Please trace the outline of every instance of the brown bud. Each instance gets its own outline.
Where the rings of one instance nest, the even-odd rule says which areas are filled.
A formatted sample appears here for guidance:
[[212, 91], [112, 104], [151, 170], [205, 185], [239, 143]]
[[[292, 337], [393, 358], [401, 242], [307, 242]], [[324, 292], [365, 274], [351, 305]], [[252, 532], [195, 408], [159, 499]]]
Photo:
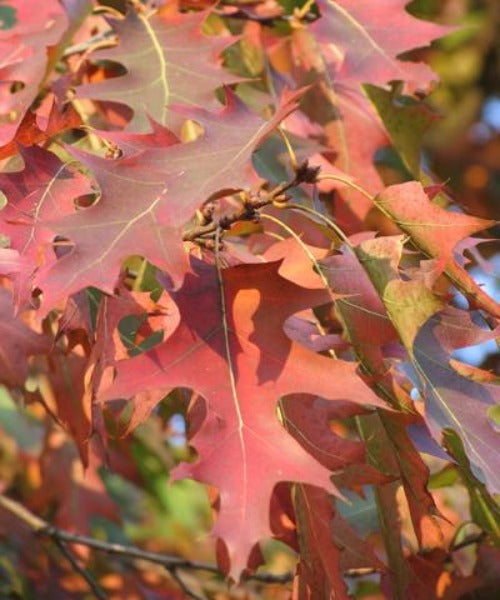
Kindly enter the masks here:
[[317, 178], [320, 170], [320, 166], [314, 167], [310, 166], [307, 160], [306, 160], [298, 166], [295, 170], [295, 177], [298, 183], [308, 183], [312, 184], [317, 182]]

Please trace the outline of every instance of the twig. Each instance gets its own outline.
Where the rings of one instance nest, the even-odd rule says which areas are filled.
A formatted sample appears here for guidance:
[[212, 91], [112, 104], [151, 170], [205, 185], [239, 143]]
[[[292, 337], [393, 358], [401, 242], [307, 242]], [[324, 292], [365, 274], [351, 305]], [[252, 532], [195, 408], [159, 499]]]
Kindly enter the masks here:
[[179, 574], [176, 568], [168, 569], [170, 575], [176, 582], [183, 593], [194, 600], [202, 600], [204, 599], [190, 589]]
[[184, 234], [183, 240], [196, 242], [199, 239], [206, 239], [207, 236], [214, 236], [218, 228], [224, 230], [229, 229], [232, 224], [238, 221], [252, 220], [258, 217], [256, 210], [277, 201], [281, 196], [285, 202], [283, 195], [285, 190], [292, 186], [292, 184], [281, 184], [271, 191], [262, 195], [258, 194], [254, 197], [248, 195], [242, 194], [242, 204], [240, 210], [230, 215], [225, 215], [216, 221], [212, 220], [213, 204], [210, 202], [201, 209], [202, 220], [200, 224]]
[[39, 535], [45, 535], [52, 538], [59, 539], [65, 542], [83, 545], [98, 551], [104, 552], [108, 554], [143, 560], [162, 565], [168, 569], [179, 568], [185, 568], [210, 572], [219, 574], [220, 570], [214, 565], [210, 564], [157, 553], [143, 550], [138, 547], [102, 541], [91, 537], [71, 533], [54, 527], [47, 523], [44, 528], [35, 532]]
[[[78, 544], [109, 554], [130, 558], [134, 558], [161, 565], [171, 571], [178, 569], [188, 569], [204, 571], [220, 575], [221, 571], [217, 566], [209, 563], [195, 561], [158, 553], [146, 551], [134, 546], [107, 542], [90, 537], [71, 533], [53, 526], [27, 509], [20, 503], [0, 494], [0, 506], [24, 522], [36, 535], [49, 537], [55, 541]], [[276, 575], [264, 572], [250, 575], [243, 578], [266, 583], [280, 583], [290, 581], [294, 576], [290, 574]]]
[[279, 583], [283, 584], [291, 582], [294, 578], [294, 574], [290, 572], [285, 573], [281, 574], [276, 574], [264, 572], [258, 573], [244, 575], [242, 579], [245, 581], [253, 580], [262, 583]]
[[47, 522], [37, 516], [27, 509], [21, 504], [1, 494], [0, 495], [0, 506], [27, 524], [29, 528], [33, 530], [33, 532], [37, 533], [50, 525]]
[[67, 47], [62, 54], [63, 58], [66, 58], [73, 55], [82, 53], [99, 48], [114, 46], [117, 44], [117, 35], [111, 30], [96, 35], [83, 42]]
[[[204, 571], [216, 574], [221, 573], [216, 565], [143, 550], [138, 547], [102, 541], [86, 536], [71, 533], [53, 526], [30, 511], [18, 502], [0, 494], [0, 506], [24, 522], [35, 534], [52, 538], [68, 559], [71, 560], [61, 548], [61, 544], [68, 543], [79, 544], [108, 554], [143, 560], [164, 566], [182, 588], [185, 584], [176, 572], [180, 568]], [[242, 579], [256, 581], [262, 583], [287, 583], [293, 580], [293, 573], [275, 574], [264, 572], [244, 575]], [[480, 543], [487, 538], [487, 534], [484, 532], [470, 536], [449, 549], [449, 555], [467, 546]], [[343, 574], [348, 577], [358, 577], [377, 572], [377, 569], [364, 568], [360, 569], [349, 569]], [[90, 585], [90, 581], [82, 572], [80, 565], [75, 564], [74, 567]], [[183, 588], [184, 593], [190, 593], [192, 598], [196, 598], [196, 594]], [[99, 599], [98, 594], [94, 591]]]
[[80, 565], [72, 553], [60, 539], [55, 538], [53, 541], [71, 565], [75, 572], [76, 572], [85, 580], [96, 597], [100, 600], [106, 600], [106, 595], [99, 585], [88, 571]]
[[291, 181], [282, 183], [266, 193], [261, 191], [253, 195], [243, 192], [241, 194], [241, 208], [231, 215], [225, 215], [214, 221], [215, 205], [213, 201], [207, 201], [197, 213], [199, 224], [183, 235], [183, 241], [190, 241], [211, 249], [215, 249], [215, 235], [218, 229], [223, 230], [229, 229], [234, 222], [241, 221], [247, 221], [259, 218], [258, 210], [273, 203], [285, 206], [289, 198], [285, 193], [291, 188], [304, 183], [314, 183], [318, 176], [319, 168], [309, 166], [307, 160], [296, 168], [294, 177]]
[[[97, 587], [92, 587], [95, 583], [92, 578], [76, 561], [63, 543], [70, 543], [79, 544], [109, 554], [130, 558], [134, 558], [162, 565], [168, 570], [185, 594], [196, 600], [201, 600], [196, 594], [189, 589], [176, 571], [181, 568], [205, 571], [216, 574], [221, 574], [220, 570], [215, 565], [147, 551], [131, 546], [102, 541], [86, 536], [71, 533], [53, 526], [30, 511], [18, 502], [0, 494], [0, 506], [21, 520], [37, 535], [46, 536], [52, 539], [75, 569], [87, 582], [99, 600], [105, 598]], [[244, 575], [241, 580], [248, 581], [254, 581], [266, 584], [271, 583], [285, 584], [293, 580], [293, 573], [276, 574], [263, 572]], [[447, 553], [449, 558], [455, 552], [467, 546], [480, 543], [488, 537], [485, 531], [466, 538], [461, 542], [452, 546]], [[376, 573], [377, 569], [368, 567], [346, 570], [343, 574], [347, 577], [354, 578]]]
[[[471, 545], [480, 543], [487, 538], [487, 533], [484, 531], [478, 534], [470, 535], [461, 542], [453, 545], [448, 551], [447, 561], [450, 561], [453, 553]], [[355, 568], [347, 570], [343, 574], [344, 576], [352, 578], [361, 577], [379, 572], [379, 569], [371, 567], [367, 567], [363, 568]], [[420, 555], [425, 555], [425, 552], [421, 552]]]

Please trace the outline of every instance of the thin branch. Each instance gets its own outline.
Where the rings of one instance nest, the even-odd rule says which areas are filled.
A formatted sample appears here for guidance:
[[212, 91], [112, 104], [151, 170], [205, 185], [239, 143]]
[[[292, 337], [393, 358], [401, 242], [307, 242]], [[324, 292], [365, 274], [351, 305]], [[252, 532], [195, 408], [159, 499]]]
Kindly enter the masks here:
[[172, 568], [167, 570], [171, 576], [176, 582], [181, 590], [186, 596], [195, 600], [203, 600], [203, 598], [191, 590], [188, 586], [184, 581], [178, 572], [177, 568]]
[[[450, 561], [453, 553], [464, 548], [474, 544], [479, 544], [487, 538], [487, 533], [484, 531], [478, 534], [470, 535], [461, 542], [453, 545], [448, 551], [447, 561]], [[380, 570], [372, 567], [367, 567], [363, 568], [355, 568], [347, 570], [342, 574], [346, 577], [353, 578], [360, 577], [380, 572]], [[417, 554], [425, 556], [425, 552], [421, 552]]]
[[[0, 494], [0, 506], [25, 523], [36, 535], [45, 536], [51, 538], [61, 550], [76, 571], [91, 585], [87, 572], [83, 573], [81, 566], [73, 562], [74, 558], [67, 555], [68, 549], [64, 547], [64, 543], [70, 543], [79, 544], [107, 554], [142, 560], [164, 566], [171, 574], [183, 591], [194, 599], [199, 600], [194, 592], [188, 589], [185, 583], [176, 572], [180, 568], [204, 571], [216, 574], [221, 574], [219, 568], [215, 565], [147, 551], [133, 546], [107, 542], [86, 536], [71, 533], [53, 526], [27, 509], [20, 503]], [[293, 573], [276, 574], [263, 572], [259, 573], [243, 575], [242, 580], [264, 583], [287, 583], [293, 580]], [[452, 546], [447, 553], [449, 557], [455, 552], [470, 545], [478, 544], [487, 539], [487, 532], [481, 533], [469, 536], [459, 543]], [[377, 572], [377, 569], [368, 568], [350, 569], [342, 573], [347, 577], [359, 577]], [[92, 589], [99, 599], [104, 597]]]
[[[142, 560], [161, 565], [170, 571], [178, 569], [188, 569], [204, 571], [220, 575], [221, 571], [216, 565], [143, 550], [134, 546], [107, 542], [90, 537], [69, 532], [53, 526], [30, 511], [18, 502], [0, 494], [0, 506], [15, 516], [27, 525], [36, 535], [45, 536], [63, 543], [70, 543], [82, 545], [107, 554]], [[285, 581], [290, 581], [293, 575], [289, 574], [279, 575], [264, 572], [246, 576], [242, 579], [249, 579], [265, 583], [281, 583]]]
[[230, 215], [224, 215], [218, 219], [214, 220], [215, 202], [208, 200], [197, 214], [199, 224], [183, 235], [183, 240], [193, 242], [210, 249], [215, 249], [215, 239], [217, 230], [223, 231], [229, 229], [234, 222], [241, 221], [247, 221], [259, 218], [258, 210], [273, 203], [284, 207], [290, 198], [285, 193], [290, 189], [304, 183], [314, 183], [318, 176], [319, 168], [309, 166], [307, 160], [295, 169], [295, 176], [291, 181], [282, 183], [269, 191], [260, 191], [255, 194], [240, 192], [241, 208]]
[[102, 541], [91, 537], [71, 533], [54, 527], [47, 523], [45, 528], [36, 532], [38, 534], [61, 540], [65, 542], [83, 545], [98, 551], [113, 555], [139, 559], [162, 565], [168, 569], [177, 568], [185, 568], [205, 571], [219, 574], [220, 570], [214, 565], [190, 560], [143, 550], [138, 547]]
[[63, 58], [66, 58], [75, 54], [79, 54], [100, 48], [116, 46], [117, 42], [117, 36], [113, 31], [109, 30], [94, 36], [80, 43], [67, 47], [62, 54]]
[[76, 572], [85, 580], [96, 597], [100, 600], [106, 600], [106, 595], [99, 585], [88, 571], [80, 565], [73, 554], [60, 539], [55, 538], [53, 541], [70, 564], [74, 570]]
[[241, 208], [232, 214], [223, 216], [217, 221], [213, 220], [212, 214], [215, 206], [210, 202], [203, 206], [201, 213], [202, 221], [200, 224], [184, 234], [183, 240], [196, 242], [199, 239], [206, 239], [207, 235], [213, 237], [218, 229], [224, 230], [229, 229], [232, 224], [238, 221], [251, 220], [258, 218], [257, 210], [281, 199], [286, 200], [284, 192], [295, 184], [293, 182], [285, 184], [281, 184], [269, 192], [262, 194], [258, 194], [253, 197], [242, 193], [241, 200], [242, 198]]
[[35, 533], [37, 533], [43, 530], [49, 526], [47, 522], [37, 516], [26, 508], [21, 504], [1, 494], [0, 495], [0, 506], [21, 520]]
[[285, 573], [281, 574], [277, 574], [262, 572], [263, 573], [248, 574], [244, 575], [242, 579], [246, 581], [251, 580], [257, 581], [261, 583], [279, 583], [283, 584], [291, 582], [294, 578], [294, 574], [290, 572]]

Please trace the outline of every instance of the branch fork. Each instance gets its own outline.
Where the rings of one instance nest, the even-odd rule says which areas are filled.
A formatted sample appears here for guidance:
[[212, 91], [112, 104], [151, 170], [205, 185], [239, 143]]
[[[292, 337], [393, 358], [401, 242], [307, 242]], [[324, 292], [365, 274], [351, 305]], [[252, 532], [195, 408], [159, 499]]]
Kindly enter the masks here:
[[265, 189], [266, 183], [256, 192], [240, 191], [237, 198], [240, 202], [240, 209], [231, 214], [227, 214], [215, 219], [215, 215], [217, 207], [217, 201], [212, 199], [207, 200], [196, 213], [197, 225], [183, 235], [183, 240], [192, 242], [207, 249], [214, 250], [216, 245], [215, 240], [217, 229], [223, 231], [230, 229], [233, 224], [240, 221], [259, 221], [260, 217], [259, 210], [267, 206], [272, 205], [282, 208], [286, 207], [290, 199], [286, 192], [290, 189], [304, 183], [311, 184], [316, 183], [319, 173], [319, 167], [311, 167], [307, 160], [295, 168], [294, 178], [289, 181], [281, 183], [270, 190]]

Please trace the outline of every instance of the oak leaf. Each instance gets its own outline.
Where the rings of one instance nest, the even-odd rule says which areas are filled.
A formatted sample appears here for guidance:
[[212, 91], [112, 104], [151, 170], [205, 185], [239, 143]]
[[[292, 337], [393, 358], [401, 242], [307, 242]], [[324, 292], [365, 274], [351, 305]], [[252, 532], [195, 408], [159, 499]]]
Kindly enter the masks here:
[[202, 426], [191, 440], [199, 455], [198, 462], [178, 468], [176, 476], [190, 476], [219, 488], [221, 507], [214, 534], [226, 542], [231, 561], [231, 574], [235, 577], [244, 569], [251, 548], [258, 540], [269, 536], [269, 502], [274, 486], [280, 481], [297, 480], [336, 491], [329, 481], [329, 472], [312, 458], [281, 426], [276, 415], [276, 403], [281, 396], [299, 392], [375, 406], [383, 405], [356, 374], [356, 364], [316, 355], [288, 339], [281, 328], [285, 319], [298, 310], [330, 300], [326, 292], [304, 289], [280, 277], [277, 272], [279, 263], [245, 265], [222, 270], [203, 264], [197, 265], [197, 275], [188, 274], [182, 289], [173, 295], [181, 314], [181, 322], [174, 334], [160, 346], [135, 358], [117, 363], [117, 380], [102, 394], [102, 401], [136, 395], [134, 423], [143, 420], [162, 396], [175, 387], [188, 387], [203, 395], [207, 404], [207, 414]]
[[421, 265], [420, 273], [431, 285], [440, 274], [444, 272], [454, 284], [458, 286], [474, 303], [474, 307], [479, 306], [500, 319], [500, 306], [491, 298], [484, 291], [461, 265], [462, 260], [457, 252], [459, 243], [473, 234], [493, 226], [495, 221], [476, 217], [446, 210], [431, 201], [420, 183], [414, 181], [388, 187], [373, 200], [378, 208], [407, 234], [411, 236], [412, 241], [428, 256], [432, 259], [427, 265]]
[[327, 61], [334, 74], [334, 79], [339, 75], [344, 80], [381, 84], [394, 80], [408, 81], [414, 87], [427, 87], [428, 83], [435, 78], [428, 66], [424, 64], [398, 60], [398, 56], [416, 47], [428, 46], [432, 40], [450, 32], [449, 28], [416, 19], [404, 10], [408, 0], [389, 0], [380, 5], [375, 6], [370, 0], [318, 0], [322, 17], [310, 27], [322, 46]]
[[0, 212], [0, 224], [2, 228], [2, 234], [8, 238], [11, 250], [18, 251], [21, 263], [21, 267], [13, 277], [16, 305], [29, 299], [34, 273], [43, 265], [46, 269], [56, 262], [56, 255], [52, 245], [57, 235], [49, 224], [63, 215], [73, 213], [75, 208], [73, 200], [91, 191], [90, 182], [82, 175], [73, 171], [53, 154], [36, 146], [21, 149], [21, 155], [25, 163], [22, 171], [0, 174], [0, 187], [7, 199], [7, 204]]
[[39, 89], [45, 78], [48, 61], [47, 50], [59, 41], [68, 25], [67, 15], [57, 0], [48, 0], [39, 4], [36, 11], [33, 10], [33, 3], [29, 0], [16, 0], [15, 5], [16, 14], [13, 28], [0, 29], [0, 115], [9, 115], [8, 121], [0, 124], [0, 147], [9, 143], [15, 136], [17, 130], [26, 112], [38, 94]]
[[[221, 189], [240, 189], [252, 185], [254, 178], [250, 161], [252, 153], [258, 144], [271, 133], [283, 118], [294, 109], [303, 91], [285, 94], [275, 114], [267, 121], [249, 111], [231, 92], [227, 91], [227, 103], [217, 114], [195, 108], [188, 114], [204, 127], [204, 137], [190, 143], [175, 143], [175, 136], [163, 135], [164, 146], [142, 150], [115, 160], [102, 158], [72, 149], [71, 153], [91, 170], [100, 187], [101, 194], [97, 204], [58, 219], [47, 221], [51, 228], [74, 245], [72, 251], [53, 264], [47, 264], [37, 275], [35, 282], [44, 292], [43, 305], [47, 311], [61, 299], [87, 286], [95, 286], [108, 293], [113, 292], [123, 260], [132, 254], [142, 256], [167, 272], [174, 284], [178, 287], [189, 268], [182, 240], [182, 228], [205, 199]], [[127, 148], [140, 143], [136, 137], [125, 134]]]
[[479, 469], [492, 491], [498, 491], [500, 483], [497, 455], [492, 450], [498, 443], [498, 435], [488, 417], [487, 411], [498, 401], [499, 388], [491, 383], [483, 383], [477, 372], [470, 378], [466, 376], [467, 370], [458, 371], [452, 366], [458, 362], [452, 359], [452, 352], [458, 348], [474, 345], [495, 337], [499, 329], [491, 331], [476, 324], [472, 315], [464, 311], [449, 306], [443, 309], [443, 302], [419, 280], [406, 281], [401, 279], [397, 269], [402, 246], [396, 238], [382, 238], [383, 243], [379, 240], [368, 240], [360, 244], [358, 255], [362, 253], [367, 270], [382, 298], [389, 316], [406, 348], [416, 373], [415, 379], [425, 403], [424, 415], [430, 431], [438, 443], [442, 443], [443, 430], [450, 428], [459, 433], [474, 468]]
[[218, 65], [217, 57], [224, 48], [236, 40], [232, 37], [205, 36], [200, 32], [207, 13], [178, 14], [167, 18], [156, 13], [150, 16], [130, 10], [124, 19], [107, 19], [119, 39], [117, 47], [94, 52], [92, 57], [99, 60], [113, 61], [122, 65], [127, 70], [126, 74], [103, 81], [81, 85], [77, 89], [77, 97], [125, 103], [133, 109], [134, 116], [127, 126], [127, 130], [145, 132], [149, 130], [149, 117], [163, 125], [169, 124], [169, 105], [176, 104], [207, 107], [215, 104], [214, 92], [217, 87], [234, 82], [239, 79]]
[[11, 294], [4, 288], [0, 288], [0, 382], [10, 386], [23, 385], [28, 372], [28, 358], [33, 355], [48, 353], [51, 346], [50, 339], [38, 333], [24, 323], [20, 316], [15, 316]]

